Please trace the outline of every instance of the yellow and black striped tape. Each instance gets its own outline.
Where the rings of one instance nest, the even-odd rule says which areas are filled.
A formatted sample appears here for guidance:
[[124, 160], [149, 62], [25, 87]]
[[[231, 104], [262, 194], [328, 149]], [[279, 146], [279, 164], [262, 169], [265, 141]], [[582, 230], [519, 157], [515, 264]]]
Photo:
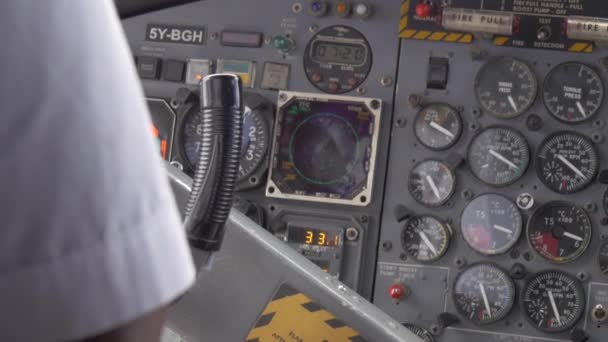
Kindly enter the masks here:
[[[584, 53], [593, 53], [593, 44], [588, 42], [575, 42], [566, 48], [569, 52]], [[496, 36], [494, 39], [494, 44], [498, 46], [504, 46], [510, 44], [511, 38], [507, 36]]]
[[337, 318], [319, 304], [313, 301], [307, 296], [287, 284], [283, 284], [278, 290], [262, 312], [246, 339], [246, 342], [297, 341], [310, 342], [314, 341], [341, 342], [367, 342], [364, 338], [356, 331]]
[[399, 33], [400, 38], [435, 41], [450, 42], [471, 44], [473, 40], [473, 35], [469, 33], [448, 32], [440, 31], [420, 30], [408, 28], [410, 8], [411, 6], [411, 0], [402, 0], [401, 7], [401, 15]]

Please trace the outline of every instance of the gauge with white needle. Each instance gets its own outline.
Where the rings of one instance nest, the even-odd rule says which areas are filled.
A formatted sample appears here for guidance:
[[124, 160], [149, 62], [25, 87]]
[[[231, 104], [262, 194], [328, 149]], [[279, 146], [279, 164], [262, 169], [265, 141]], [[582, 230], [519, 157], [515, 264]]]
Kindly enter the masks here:
[[509, 314], [514, 305], [515, 297], [515, 285], [508, 273], [496, 265], [489, 263], [478, 263], [471, 266], [458, 275], [455, 280], [452, 293], [454, 304], [458, 312], [467, 319], [478, 325], [484, 325], [494, 323], [503, 319]]
[[528, 166], [530, 159], [530, 150], [527, 142], [523, 135], [514, 129], [502, 126], [494, 126], [486, 129], [474, 137], [468, 150], [468, 163], [472, 173], [479, 179], [488, 185], [500, 187], [509, 185], [521, 178], [524, 174]]
[[460, 224], [463, 237], [469, 246], [475, 251], [484, 255], [496, 255], [506, 253], [516, 244], [520, 237], [523, 229], [523, 218], [516, 204], [510, 199], [500, 194], [489, 193], [480, 195], [471, 201], [465, 208], [461, 216]]
[[414, 131], [417, 138], [421, 144], [430, 149], [436, 151], [448, 149], [458, 142], [463, 130], [463, 123], [459, 112], [449, 105], [440, 103], [435, 103], [424, 106], [419, 112], [416, 117], [414, 125]]
[[408, 220], [402, 232], [401, 240], [403, 248], [408, 255], [419, 262], [426, 263], [437, 261], [445, 254], [449, 246], [451, 235], [451, 229], [445, 222], [435, 217], [429, 216], [417, 216]]
[[436, 160], [427, 160], [416, 165], [411, 171], [408, 182], [408, 188], [410, 193], [415, 200], [427, 207], [438, 207], [444, 204], [450, 199], [454, 192], [456, 184], [456, 179], [455, 174], [451, 168], [444, 162]]

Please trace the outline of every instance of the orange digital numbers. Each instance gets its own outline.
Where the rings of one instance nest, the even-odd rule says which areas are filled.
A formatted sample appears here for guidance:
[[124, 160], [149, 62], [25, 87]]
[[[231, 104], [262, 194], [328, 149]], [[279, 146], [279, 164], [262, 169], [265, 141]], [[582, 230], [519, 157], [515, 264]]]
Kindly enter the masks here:
[[308, 244], [312, 244], [314, 240], [314, 232], [312, 231], [306, 231], [306, 236], [305, 243]]
[[320, 232], [318, 238], [317, 244], [320, 246], [324, 246], [326, 244], [327, 238], [326, 233], [322, 232]]

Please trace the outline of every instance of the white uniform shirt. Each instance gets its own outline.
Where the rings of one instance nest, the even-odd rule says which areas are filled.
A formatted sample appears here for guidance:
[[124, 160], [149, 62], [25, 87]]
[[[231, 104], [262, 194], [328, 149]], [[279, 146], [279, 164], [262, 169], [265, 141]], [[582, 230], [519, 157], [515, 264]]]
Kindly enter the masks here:
[[124, 324], [174, 300], [190, 286], [194, 279], [194, 269], [172, 194], [150, 131], [150, 119], [129, 51], [111, 0], [2, 0], [0, 7], [0, 341], [66, 341], [99, 334]]

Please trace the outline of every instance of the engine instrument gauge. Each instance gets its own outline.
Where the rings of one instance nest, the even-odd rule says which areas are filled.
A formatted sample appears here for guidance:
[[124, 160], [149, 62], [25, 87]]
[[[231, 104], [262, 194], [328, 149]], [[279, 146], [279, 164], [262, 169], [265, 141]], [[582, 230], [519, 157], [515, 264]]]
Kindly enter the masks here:
[[471, 248], [480, 253], [486, 255], [496, 255], [508, 252], [517, 242], [521, 234], [523, 227], [523, 221], [522, 216], [515, 203], [509, 199], [499, 194], [484, 194], [471, 201], [464, 210], [461, 219], [461, 227], [463, 236], [465, 240]]
[[608, 276], [608, 242], [603, 242], [599, 249], [598, 257], [598, 261], [601, 272], [605, 275]]
[[446, 223], [434, 217], [428, 216], [417, 216], [408, 220], [402, 233], [402, 246], [408, 255], [423, 263], [433, 262], [439, 260], [446, 252], [449, 246], [451, 235], [451, 229]]
[[558, 333], [568, 330], [576, 324], [583, 314], [585, 305], [585, 295], [583, 287], [576, 278], [566, 273], [555, 270], [541, 272], [535, 275], [529, 280], [525, 286], [521, 297], [522, 307], [525, 316], [534, 327], [539, 330], [548, 333]]
[[412, 170], [410, 174], [408, 187], [411, 194], [415, 200], [427, 207], [438, 207], [446, 203], [451, 197], [455, 191], [456, 181], [455, 173], [446, 163], [436, 160], [426, 160], [416, 165]]
[[415, 325], [409, 324], [404, 324], [404, 328], [405, 327], [417, 336], [421, 338], [424, 342], [435, 342], [435, 338], [434, 337], [430, 332], [425, 329]]
[[474, 138], [468, 150], [468, 162], [472, 172], [478, 179], [489, 185], [498, 187], [510, 185], [522, 177], [527, 169], [530, 159], [530, 150], [527, 142], [522, 134], [510, 128], [499, 126], [494, 126], [483, 131]]
[[571, 203], [558, 201], [554, 201], [546, 204], [536, 210], [528, 222], [527, 233], [529, 243], [538, 254], [555, 263], [561, 264], [573, 261], [582, 255], [588, 247], [592, 236], [592, 224], [590, 218], [584, 210]]
[[500, 119], [512, 119], [524, 113], [533, 104], [537, 94], [538, 83], [535, 74], [525, 62], [511, 57], [498, 57], [489, 61], [482, 67], [477, 76], [475, 83], [475, 88], [477, 99], [483, 110]]
[[507, 272], [492, 264], [486, 263], [479, 263], [471, 266], [458, 275], [455, 281], [453, 289], [453, 297], [454, 303], [458, 312], [477, 325], [484, 325], [493, 323], [504, 319], [510, 312], [514, 305], [515, 297], [516, 296], [514, 283]]
[[546, 107], [551, 114], [559, 120], [568, 123], [578, 123], [588, 119], [597, 113], [603, 101], [604, 93], [604, 88], [602, 80], [597, 72], [590, 67], [584, 64], [575, 62], [569, 62], [558, 65], [550, 72], [545, 79], [543, 86], [543, 99]]
[[452, 146], [458, 141], [463, 129], [463, 123], [460, 114], [453, 108], [445, 104], [431, 104], [424, 107], [417, 115], [414, 128], [416, 136], [422, 145], [432, 150], [444, 150]]
[[564, 194], [570, 194], [582, 190], [594, 181], [598, 171], [599, 158], [596, 150], [591, 140], [584, 135], [574, 132], [557, 132], [546, 138], [541, 144], [536, 156], [536, 171], [539, 178], [547, 187], [556, 192]]

